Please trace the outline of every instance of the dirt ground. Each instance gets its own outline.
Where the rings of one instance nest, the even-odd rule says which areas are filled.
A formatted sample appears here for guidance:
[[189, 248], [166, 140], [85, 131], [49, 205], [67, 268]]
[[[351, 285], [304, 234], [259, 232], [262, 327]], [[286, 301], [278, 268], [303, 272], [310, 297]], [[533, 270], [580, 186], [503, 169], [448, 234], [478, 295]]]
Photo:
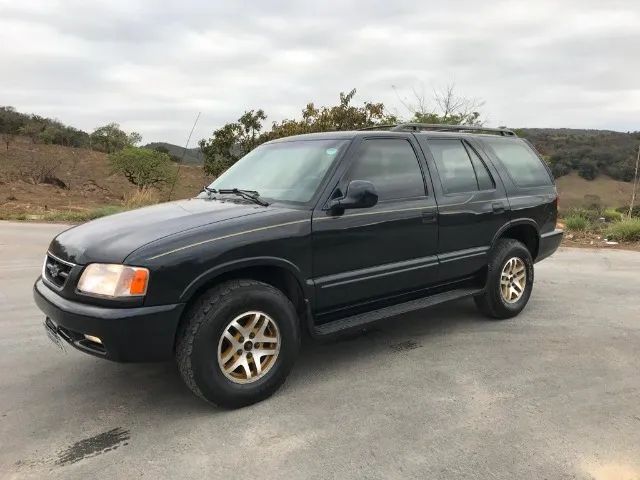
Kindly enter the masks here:
[[[25, 137], [14, 137], [8, 151], [4, 149], [0, 150], [0, 213], [6, 214], [17, 213], [35, 214], [53, 210], [82, 211], [110, 205], [121, 205], [126, 195], [136, 189], [123, 176], [111, 174], [106, 154], [92, 150], [49, 145], [35, 144]], [[209, 180], [200, 166], [183, 165], [172, 196], [173, 199], [193, 197]], [[167, 200], [170, 187], [168, 184], [157, 192], [158, 200]], [[39, 178], [48, 173], [55, 178], [54, 184], [38, 183]]]

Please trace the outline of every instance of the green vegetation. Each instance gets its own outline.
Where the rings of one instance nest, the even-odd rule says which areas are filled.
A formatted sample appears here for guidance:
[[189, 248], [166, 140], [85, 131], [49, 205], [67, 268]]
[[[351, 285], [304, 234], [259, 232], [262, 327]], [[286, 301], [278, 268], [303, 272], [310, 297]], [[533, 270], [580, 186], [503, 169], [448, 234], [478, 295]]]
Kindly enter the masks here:
[[580, 215], [575, 214], [565, 217], [565, 224], [568, 230], [573, 231], [583, 231], [587, 230], [590, 225], [590, 221], [586, 218]]
[[[200, 147], [205, 157], [204, 162], [205, 172], [214, 175], [219, 175], [252, 149], [267, 141], [292, 135], [329, 131], [354, 130], [382, 125], [398, 123], [398, 117], [387, 110], [383, 103], [375, 102], [364, 102], [360, 107], [352, 104], [356, 92], [355, 88], [348, 93], [340, 93], [338, 105], [317, 107], [313, 103], [309, 103], [303, 108], [299, 119], [286, 119], [279, 122], [273, 122], [269, 131], [263, 131], [263, 123], [268, 117], [262, 109], [254, 109], [247, 111], [235, 122], [229, 123], [214, 131], [211, 139], [199, 141]], [[480, 106], [478, 102], [459, 97], [455, 94], [452, 87], [448, 87], [444, 92], [436, 93], [434, 100], [435, 108], [429, 109], [423, 97], [417, 96], [417, 106], [402, 102], [412, 115], [407, 121], [449, 124], [480, 124], [480, 113], [474, 108]]]
[[640, 139], [640, 132], [632, 132], [628, 133], [598, 130], [554, 129], [519, 129], [517, 133], [532, 142], [536, 148], [548, 162], [556, 179], [573, 171], [577, 171], [580, 176], [588, 180], [594, 180], [598, 175], [605, 174], [617, 180], [626, 181], [632, 181], [634, 172], [635, 157]]
[[111, 123], [98, 128], [90, 135], [91, 147], [92, 149], [107, 153], [111, 153], [116, 152], [128, 147], [133, 147], [143, 139], [140, 134], [136, 132], [127, 133], [120, 129], [119, 123]]
[[92, 134], [83, 131], [66, 125], [59, 121], [37, 115], [18, 112], [11, 106], [0, 106], [0, 134], [6, 150], [9, 150], [13, 135], [23, 135], [29, 137], [33, 143], [48, 144], [53, 144], [70, 147], [87, 148], [108, 153], [111, 153], [126, 147], [135, 145], [141, 141], [141, 135], [135, 132], [127, 133], [123, 131], [117, 123], [112, 123], [96, 128]]
[[606, 219], [604, 220], [607, 222], [614, 222], [623, 220], [624, 216], [624, 214], [614, 209], [608, 208], [609, 209], [605, 209], [602, 213], [602, 217]]
[[156, 187], [162, 184], [170, 182], [173, 178], [175, 174], [171, 160], [168, 154], [145, 148], [127, 147], [115, 153], [109, 154], [109, 161], [114, 172], [124, 175], [130, 183], [134, 185], [139, 189], [146, 189], [150, 187]]
[[80, 223], [92, 220], [109, 215], [122, 212], [125, 208], [118, 205], [110, 205], [89, 210], [81, 211], [76, 210], [48, 211], [41, 214], [13, 213], [7, 213], [0, 211], [0, 220], [27, 220], [36, 221], [59, 222]]
[[621, 241], [625, 242], [640, 241], [640, 218], [627, 218], [620, 221], [615, 222], [609, 225], [605, 232], [606, 237], [610, 240]]

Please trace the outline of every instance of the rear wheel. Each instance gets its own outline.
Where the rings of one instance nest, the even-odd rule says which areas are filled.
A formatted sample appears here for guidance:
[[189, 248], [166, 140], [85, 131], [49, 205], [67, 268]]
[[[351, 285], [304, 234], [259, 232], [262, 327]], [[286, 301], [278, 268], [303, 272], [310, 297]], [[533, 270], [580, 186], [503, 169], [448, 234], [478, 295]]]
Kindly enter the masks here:
[[505, 238], [498, 241], [492, 250], [491, 256], [488, 264], [487, 281], [484, 293], [475, 297], [475, 302], [480, 311], [491, 318], [501, 319], [510, 318], [520, 313], [526, 305], [531, 294], [534, 278], [534, 270], [532, 257], [526, 246], [517, 240]]
[[223, 407], [235, 408], [261, 401], [275, 392], [285, 380], [296, 358], [300, 341], [299, 322], [293, 305], [283, 293], [270, 285], [252, 280], [233, 280], [219, 285], [204, 293], [188, 311], [180, 330], [176, 346], [176, 356], [180, 372], [185, 383], [197, 396]]

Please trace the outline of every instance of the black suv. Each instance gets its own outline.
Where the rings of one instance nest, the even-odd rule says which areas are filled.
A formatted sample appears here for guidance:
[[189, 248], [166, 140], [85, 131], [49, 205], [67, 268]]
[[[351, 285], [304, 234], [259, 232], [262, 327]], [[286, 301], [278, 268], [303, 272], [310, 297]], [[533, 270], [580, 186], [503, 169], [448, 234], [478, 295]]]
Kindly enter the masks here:
[[96, 220], [63, 232], [51, 242], [41, 276], [34, 285], [35, 300], [46, 316], [45, 325], [51, 338], [61, 344], [60, 338], [84, 352], [119, 362], [154, 361], [176, 358], [184, 382], [198, 396], [225, 407], [240, 407], [267, 398], [284, 382], [295, 360], [303, 331], [316, 338], [329, 337], [385, 318], [471, 295], [482, 313], [493, 318], [510, 318], [524, 309], [533, 288], [534, 263], [554, 253], [561, 241], [562, 231], [556, 229], [557, 193], [550, 171], [528, 143], [505, 129], [404, 124], [385, 129], [301, 135], [272, 141], [251, 151], [193, 199], [161, 204]]

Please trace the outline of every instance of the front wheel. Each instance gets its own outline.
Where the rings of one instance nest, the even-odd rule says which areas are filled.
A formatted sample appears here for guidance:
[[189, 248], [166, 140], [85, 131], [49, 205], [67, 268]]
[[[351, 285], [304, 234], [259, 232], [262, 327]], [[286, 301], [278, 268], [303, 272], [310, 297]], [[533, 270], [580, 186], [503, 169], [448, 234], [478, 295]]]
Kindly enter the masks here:
[[502, 319], [510, 318], [520, 313], [526, 305], [530, 297], [534, 279], [534, 270], [532, 256], [526, 246], [517, 240], [505, 238], [498, 241], [492, 251], [488, 265], [487, 280], [485, 291], [474, 298], [476, 305], [480, 311], [491, 318]]
[[204, 293], [188, 311], [179, 332], [176, 347], [176, 357], [183, 380], [194, 393], [204, 399], [226, 408], [237, 408], [263, 400], [275, 392], [285, 380], [296, 358], [300, 341], [299, 322], [293, 305], [282, 292], [268, 284], [251, 280], [233, 280], [219, 285]]

